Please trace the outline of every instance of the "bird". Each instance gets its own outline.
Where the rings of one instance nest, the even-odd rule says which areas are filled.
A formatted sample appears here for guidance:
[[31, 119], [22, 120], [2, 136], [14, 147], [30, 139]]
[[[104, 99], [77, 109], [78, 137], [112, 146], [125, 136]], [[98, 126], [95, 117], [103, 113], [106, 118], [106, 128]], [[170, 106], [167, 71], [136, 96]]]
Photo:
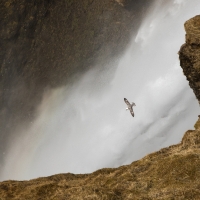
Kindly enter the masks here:
[[133, 101], [131, 105], [128, 100], [125, 98], [124, 99], [125, 103], [127, 104], [128, 108], [126, 108], [126, 110], [130, 110], [131, 115], [134, 117], [133, 106], [137, 106], [136, 105]]

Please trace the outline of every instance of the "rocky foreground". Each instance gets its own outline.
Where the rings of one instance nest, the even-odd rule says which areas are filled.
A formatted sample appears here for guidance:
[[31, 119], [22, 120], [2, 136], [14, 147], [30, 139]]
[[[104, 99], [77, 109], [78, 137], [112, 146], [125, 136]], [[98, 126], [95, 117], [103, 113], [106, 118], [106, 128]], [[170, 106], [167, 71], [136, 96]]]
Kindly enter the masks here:
[[114, 169], [102, 169], [90, 174], [77, 175], [71, 174], [60, 174], [44, 178], [40, 178], [28, 181], [5, 181], [0, 184], [0, 199], [27, 200], [41, 200], [46, 199], [51, 200], [65, 200], [69, 199], [74, 200], [80, 200], [84, 199], [91, 200], [103, 199], [107, 200], [134, 199], [185, 199], [200, 199], [200, 120], [198, 120], [195, 126], [195, 130], [190, 130], [186, 132], [180, 144], [161, 149], [160, 151], [151, 154], [138, 161], [132, 163], [132, 164]]
[[[5, 181], [0, 183], [0, 200], [8, 199], [33, 200], [41, 200], [45, 199], [64, 200], [68, 199], [77, 200], [87, 199], [88, 200], [107, 199], [111, 200], [126, 199], [141, 199], [145, 200], [150, 199], [196, 199], [200, 199], [200, 119], [198, 119], [195, 125], [195, 130], [190, 130], [186, 132], [180, 144], [174, 145], [154, 153], [148, 155], [142, 159], [131, 164], [114, 169], [102, 169], [90, 174], [77, 175], [71, 174], [60, 174], [44, 178], [40, 178], [27, 181]], [[198, 100], [200, 101], [200, 16], [196, 16], [185, 23], [186, 37], [186, 42], [181, 48], [179, 53], [181, 66], [186, 77]]]

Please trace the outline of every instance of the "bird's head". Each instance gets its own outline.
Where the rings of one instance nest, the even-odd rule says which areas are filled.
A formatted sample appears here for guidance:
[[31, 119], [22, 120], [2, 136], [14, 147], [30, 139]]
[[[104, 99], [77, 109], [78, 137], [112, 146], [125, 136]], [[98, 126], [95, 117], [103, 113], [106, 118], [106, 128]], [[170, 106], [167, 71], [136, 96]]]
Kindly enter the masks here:
[[137, 105], [133, 102], [132, 101], [132, 106], [136, 106]]

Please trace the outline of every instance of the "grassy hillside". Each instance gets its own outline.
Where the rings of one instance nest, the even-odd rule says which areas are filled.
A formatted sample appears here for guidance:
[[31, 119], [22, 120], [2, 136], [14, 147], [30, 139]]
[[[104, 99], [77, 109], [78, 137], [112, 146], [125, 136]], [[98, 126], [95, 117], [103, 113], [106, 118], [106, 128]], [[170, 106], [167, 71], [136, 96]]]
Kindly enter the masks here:
[[196, 130], [190, 130], [186, 132], [180, 144], [175, 145], [162, 149], [159, 151], [148, 155], [142, 159], [131, 164], [114, 169], [102, 169], [90, 174], [77, 175], [71, 174], [60, 174], [48, 177], [35, 179], [28, 181], [5, 181], [0, 183], [0, 199], [2, 200], [6, 199], [35, 200], [41, 199], [56, 200], [76, 199], [95, 200], [110, 200], [141, 199], [145, 200], [150, 199], [199, 199], [200, 195], [200, 120], [198, 120], [195, 126]]

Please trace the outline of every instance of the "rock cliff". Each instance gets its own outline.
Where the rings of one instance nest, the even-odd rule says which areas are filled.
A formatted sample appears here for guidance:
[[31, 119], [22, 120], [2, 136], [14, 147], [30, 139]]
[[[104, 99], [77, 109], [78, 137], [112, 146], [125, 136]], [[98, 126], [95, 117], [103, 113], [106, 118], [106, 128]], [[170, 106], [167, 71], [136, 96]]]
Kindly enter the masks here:
[[186, 77], [189, 82], [190, 87], [192, 88], [199, 102], [200, 100], [200, 15], [197, 16], [189, 20], [185, 23], [186, 37], [186, 42], [181, 48], [179, 52], [180, 60], [180, 64]]
[[[148, 155], [142, 159], [131, 164], [114, 169], [102, 169], [90, 174], [75, 175], [73, 174], [60, 174], [44, 178], [39, 178], [28, 181], [5, 181], [0, 183], [0, 199], [18, 199], [22, 200], [29, 199], [31, 200], [48, 199], [62, 200], [67, 199], [85, 199], [89, 200], [106, 199], [147, 199], [195, 199], [199, 199], [200, 195], [200, 119], [198, 119], [195, 125], [195, 130], [190, 130], [186, 132], [180, 144], [174, 145], [154, 153]], [[200, 56], [200, 16], [196, 16], [185, 23], [186, 37], [186, 42], [181, 48], [179, 53], [181, 66], [198, 100], [200, 100], [199, 92]]]

